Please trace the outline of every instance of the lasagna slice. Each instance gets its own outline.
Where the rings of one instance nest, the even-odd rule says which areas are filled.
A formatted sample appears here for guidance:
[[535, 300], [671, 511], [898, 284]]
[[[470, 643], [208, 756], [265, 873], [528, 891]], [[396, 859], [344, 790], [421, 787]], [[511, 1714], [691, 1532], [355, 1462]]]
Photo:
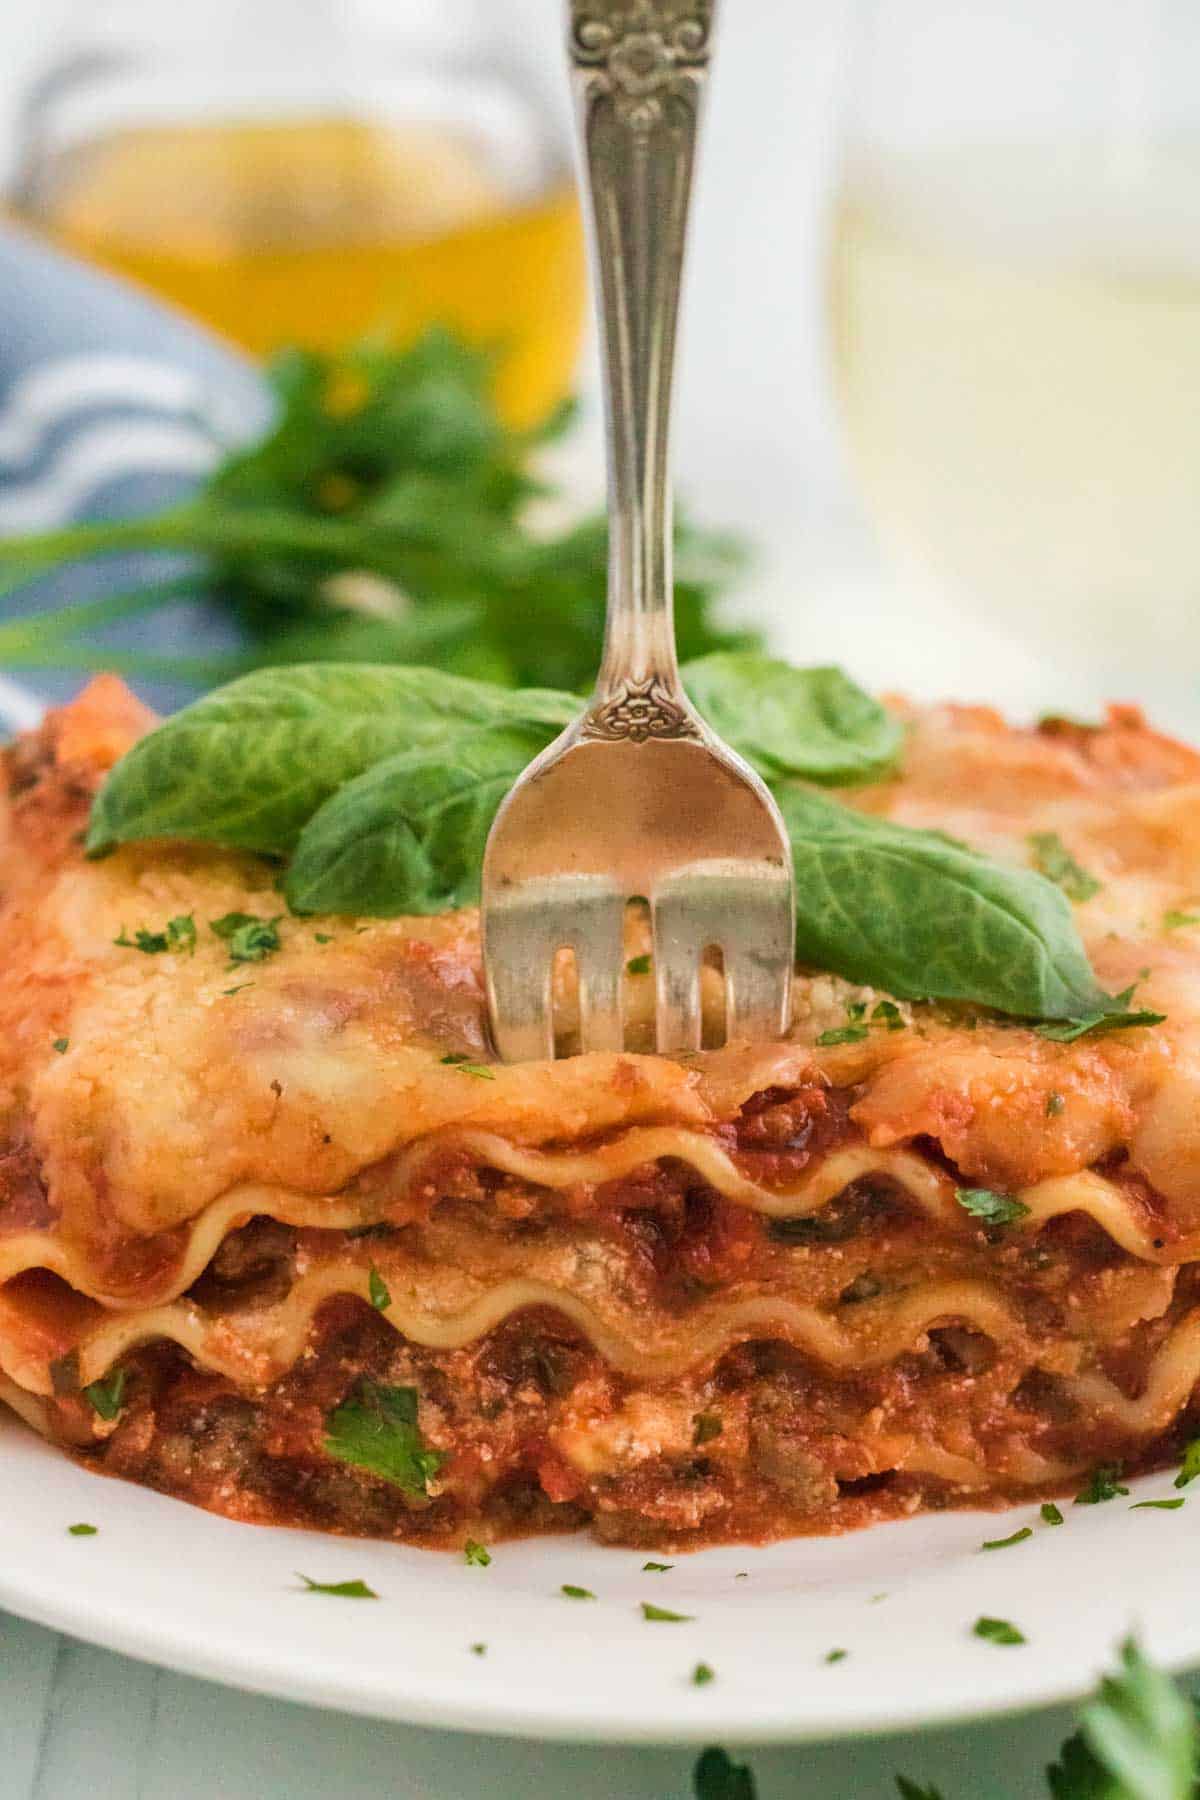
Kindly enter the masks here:
[[1051, 842], [1094, 879], [1077, 915], [1101, 982], [1166, 1015], [1160, 1025], [1061, 1042], [970, 1008], [911, 1003], [801, 970], [789, 1039], [669, 1059], [633, 1052], [506, 1067], [489, 1059], [475, 914], [381, 922], [288, 917], [267, 860], [172, 844], [137, 845], [88, 863], [79, 841], [102, 774], [153, 720], [115, 681], [103, 680], [7, 751], [0, 937], [0, 1395], [33, 1426], [90, 1465], [235, 1517], [439, 1544], [588, 1525], [604, 1540], [666, 1548], [842, 1529], [903, 1513], [1069, 1492], [1096, 1470], [1162, 1464], [1188, 1436], [1200, 1345], [1200, 759], [1117, 710], [1103, 728], [1012, 731], [990, 712], [948, 709], [912, 716], [902, 775], [844, 797], [877, 815], [950, 833], [1011, 861]]

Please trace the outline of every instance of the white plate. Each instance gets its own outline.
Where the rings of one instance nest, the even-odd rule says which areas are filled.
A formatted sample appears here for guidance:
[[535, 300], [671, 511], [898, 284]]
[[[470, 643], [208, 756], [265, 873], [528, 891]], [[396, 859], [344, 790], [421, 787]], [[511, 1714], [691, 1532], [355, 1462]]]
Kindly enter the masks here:
[[[1071, 1698], [1089, 1689], [1131, 1627], [1158, 1661], [1176, 1669], [1200, 1659], [1200, 1488], [1178, 1512], [1128, 1511], [1132, 1499], [1175, 1493], [1166, 1474], [1137, 1483], [1130, 1499], [1084, 1508], [1063, 1504], [1065, 1527], [1044, 1527], [1035, 1508], [929, 1517], [839, 1537], [676, 1557], [669, 1574], [642, 1573], [646, 1554], [564, 1538], [496, 1546], [490, 1568], [468, 1567], [461, 1556], [240, 1524], [78, 1468], [11, 1418], [0, 1423], [0, 1606], [84, 1639], [186, 1672], [276, 1696], [428, 1726], [595, 1741], [791, 1742], [974, 1718]], [[970, 1634], [981, 1613], [1013, 1620], [1029, 1638], [1025, 1646], [1000, 1648]], [[365, 1579], [379, 1601], [343, 1599], [302, 1592], [296, 1570], [324, 1582]], [[692, 1623], [646, 1623], [639, 1611], [643, 1599], [694, 1616]], [[982, 1553], [979, 1544], [1030, 1523], [1034, 1536], [1011, 1549]], [[698, 1660], [714, 1668], [716, 1680], [696, 1688], [689, 1677]], [[591, 1588], [595, 1602], [561, 1597], [562, 1582]], [[77, 1520], [97, 1525], [97, 1537], [67, 1535]], [[823, 1660], [833, 1647], [849, 1653], [833, 1666]]]

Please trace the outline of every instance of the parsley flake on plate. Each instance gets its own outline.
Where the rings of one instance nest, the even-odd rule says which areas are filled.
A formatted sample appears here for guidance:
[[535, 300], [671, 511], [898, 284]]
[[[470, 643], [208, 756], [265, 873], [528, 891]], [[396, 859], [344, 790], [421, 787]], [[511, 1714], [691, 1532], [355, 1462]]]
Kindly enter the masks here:
[[88, 1537], [98, 1534], [98, 1529], [95, 1525], [83, 1522], [73, 1524], [68, 1527], [68, 1534], [77, 1537]]
[[390, 1291], [378, 1270], [373, 1264], [369, 1270], [368, 1287], [370, 1302], [373, 1308], [381, 1312], [386, 1311], [392, 1304]]
[[458, 1072], [480, 1079], [495, 1080], [495, 1071], [485, 1065], [471, 1062], [461, 1054], [446, 1054], [440, 1059], [442, 1064], [455, 1067]]
[[822, 1660], [828, 1665], [834, 1665], [847, 1658], [849, 1652], [844, 1648], [839, 1647], [829, 1650]]
[[1030, 1208], [1012, 1196], [984, 1188], [956, 1188], [955, 1194], [956, 1199], [966, 1212], [986, 1225], [1000, 1227], [1011, 1224], [1029, 1215]]
[[995, 1644], [1008, 1646], [1025, 1644], [1027, 1640], [1022, 1632], [1009, 1621], [987, 1616], [980, 1616], [972, 1628], [973, 1635]]
[[626, 965], [626, 972], [632, 976], [649, 974], [651, 969], [651, 958], [649, 954], [641, 954], [630, 959]]
[[65, 1054], [69, 1047], [69, 1039], [65, 1037], [56, 1038], [52, 1043], [52, 1049], [59, 1054]]
[[698, 1662], [692, 1671], [691, 1682], [693, 1686], [702, 1686], [711, 1683], [715, 1678], [715, 1672], [709, 1665], [703, 1662]]
[[1119, 1496], [1127, 1496], [1129, 1491], [1127, 1487], [1120, 1485], [1121, 1467], [1115, 1465], [1101, 1465], [1094, 1470], [1083, 1488], [1075, 1497], [1075, 1504], [1091, 1505], [1108, 1502]]
[[1163, 913], [1162, 924], [1164, 930], [1172, 930], [1200, 925], [1200, 913], [1194, 913], [1173, 909], [1169, 909]]
[[467, 1539], [464, 1545], [464, 1557], [467, 1564], [472, 1566], [485, 1567], [490, 1566], [492, 1559], [491, 1554], [485, 1546], [473, 1539]]
[[1132, 1504], [1129, 1510], [1137, 1510], [1148, 1509], [1173, 1511], [1179, 1509], [1186, 1503], [1183, 1495], [1175, 1498], [1152, 1499]]
[[990, 1551], [1002, 1549], [1016, 1545], [1032, 1537], [1033, 1533], [1031, 1527], [1022, 1527], [1007, 1537], [1001, 1539], [984, 1541], [981, 1545], [981, 1550]]
[[487, 1647], [486, 1643], [480, 1642], [476, 1642], [469, 1647], [472, 1654], [479, 1657], [486, 1655], [487, 1651]]
[[650, 1622], [693, 1622], [693, 1615], [686, 1615], [663, 1608], [648, 1602], [643, 1601], [640, 1605], [643, 1620]]
[[642, 1566], [643, 1572], [669, 1572], [675, 1565], [655, 1561], [647, 1561]]
[[576, 1600], [595, 1601], [596, 1595], [588, 1589], [572, 1584], [562, 1584], [560, 1591], [563, 1596]]
[[1044, 1502], [1040, 1508], [1040, 1515], [1043, 1522], [1049, 1526], [1060, 1526], [1065, 1523], [1064, 1516], [1058, 1506], [1052, 1502]]
[[333, 1583], [324, 1583], [314, 1580], [301, 1572], [297, 1572], [298, 1579], [304, 1583], [304, 1591], [339, 1597], [359, 1599], [378, 1599], [379, 1595], [361, 1579], [356, 1579]]
[[348, 1398], [330, 1412], [326, 1420], [325, 1453], [332, 1458], [373, 1473], [413, 1496], [426, 1495], [429, 1480], [436, 1475], [447, 1455], [427, 1447], [418, 1426], [418, 1396], [416, 1388], [380, 1384], [364, 1376]]
[[110, 1373], [107, 1380], [97, 1380], [83, 1389], [85, 1396], [99, 1417], [108, 1422], [116, 1419], [122, 1407], [127, 1377], [127, 1370], [118, 1369]]

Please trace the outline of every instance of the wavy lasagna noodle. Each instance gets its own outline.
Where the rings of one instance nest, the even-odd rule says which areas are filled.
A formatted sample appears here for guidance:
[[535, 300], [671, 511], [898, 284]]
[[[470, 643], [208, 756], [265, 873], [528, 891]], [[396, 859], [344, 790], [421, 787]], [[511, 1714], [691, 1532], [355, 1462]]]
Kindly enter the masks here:
[[[1171, 1456], [1189, 1429], [1200, 1359], [1200, 930], [1176, 919], [1200, 903], [1200, 759], [1117, 709], [1103, 728], [1013, 732], [989, 712], [947, 709], [913, 716], [902, 777], [845, 797], [853, 804], [1025, 861], [1032, 832], [1054, 832], [1104, 885], [1078, 912], [1100, 980], [1169, 1015], [1163, 1026], [1063, 1044], [961, 1009], [904, 1005], [856, 1042], [820, 1046], [821, 1036], [885, 997], [802, 970], [789, 1040], [670, 1060], [632, 1052], [505, 1068], [488, 1060], [475, 915], [374, 922], [280, 919], [278, 953], [237, 967], [209, 922], [236, 911], [273, 919], [281, 907], [266, 862], [176, 845], [139, 846], [89, 864], [78, 847], [91, 796], [107, 768], [152, 720], [117, 683], [103, 679], [7, 752], [0, 948], [0, 1401], [89, 1463], [240, 1518], [437, 1543], [589, 1524], [604, 1539], [665, 1547], [843, 1528], [903, 1512], [1062, 1491], [1097, 1463], [1150, 1466]], [[400, 1477], [341, 1454], [339, 1418], [399, 1389], [410, 1456]], [[1023, 1202], [1017, 1222], [991, 1230], [956, 1199], [960, 1188], [990, 1188]], [[168, 920], [192, 919], [197, 938], [160, 945]]]

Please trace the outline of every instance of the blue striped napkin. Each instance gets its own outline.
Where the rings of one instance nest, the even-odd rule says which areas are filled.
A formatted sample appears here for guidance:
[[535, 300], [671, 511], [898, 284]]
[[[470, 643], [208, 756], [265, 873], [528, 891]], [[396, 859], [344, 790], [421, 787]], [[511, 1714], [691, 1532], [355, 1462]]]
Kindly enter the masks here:
[[[131, 286], [98, 272], [14, 229], [0, 230], [0, 536], [50, 528], [75, 519], [129, 516], [176, 502], [209, 470], [224, 451], [260, 431], [271, 413], [266, 387], [256, 367], [192, 322]], [[142, 584], [166, 559], [123, 554], [53, 575], [0, 601], [0, 618], [87, 600]], [[226, 617], [201, 603], [185, 602], [113, 629], [110, 639], [160, 653], [202, 654], [234, 648], [237, 634]], [[0, 720], [11, 726], [27, 723], [36, 706], [25, 691], [53, 700], [75, 691], [84, 679], [76, 672], [40, 671], [18, 682], [0, 681]], [[172, 710], [193, 692], [169, 683], [143, 682], [138, 692], [159, 710]]]

